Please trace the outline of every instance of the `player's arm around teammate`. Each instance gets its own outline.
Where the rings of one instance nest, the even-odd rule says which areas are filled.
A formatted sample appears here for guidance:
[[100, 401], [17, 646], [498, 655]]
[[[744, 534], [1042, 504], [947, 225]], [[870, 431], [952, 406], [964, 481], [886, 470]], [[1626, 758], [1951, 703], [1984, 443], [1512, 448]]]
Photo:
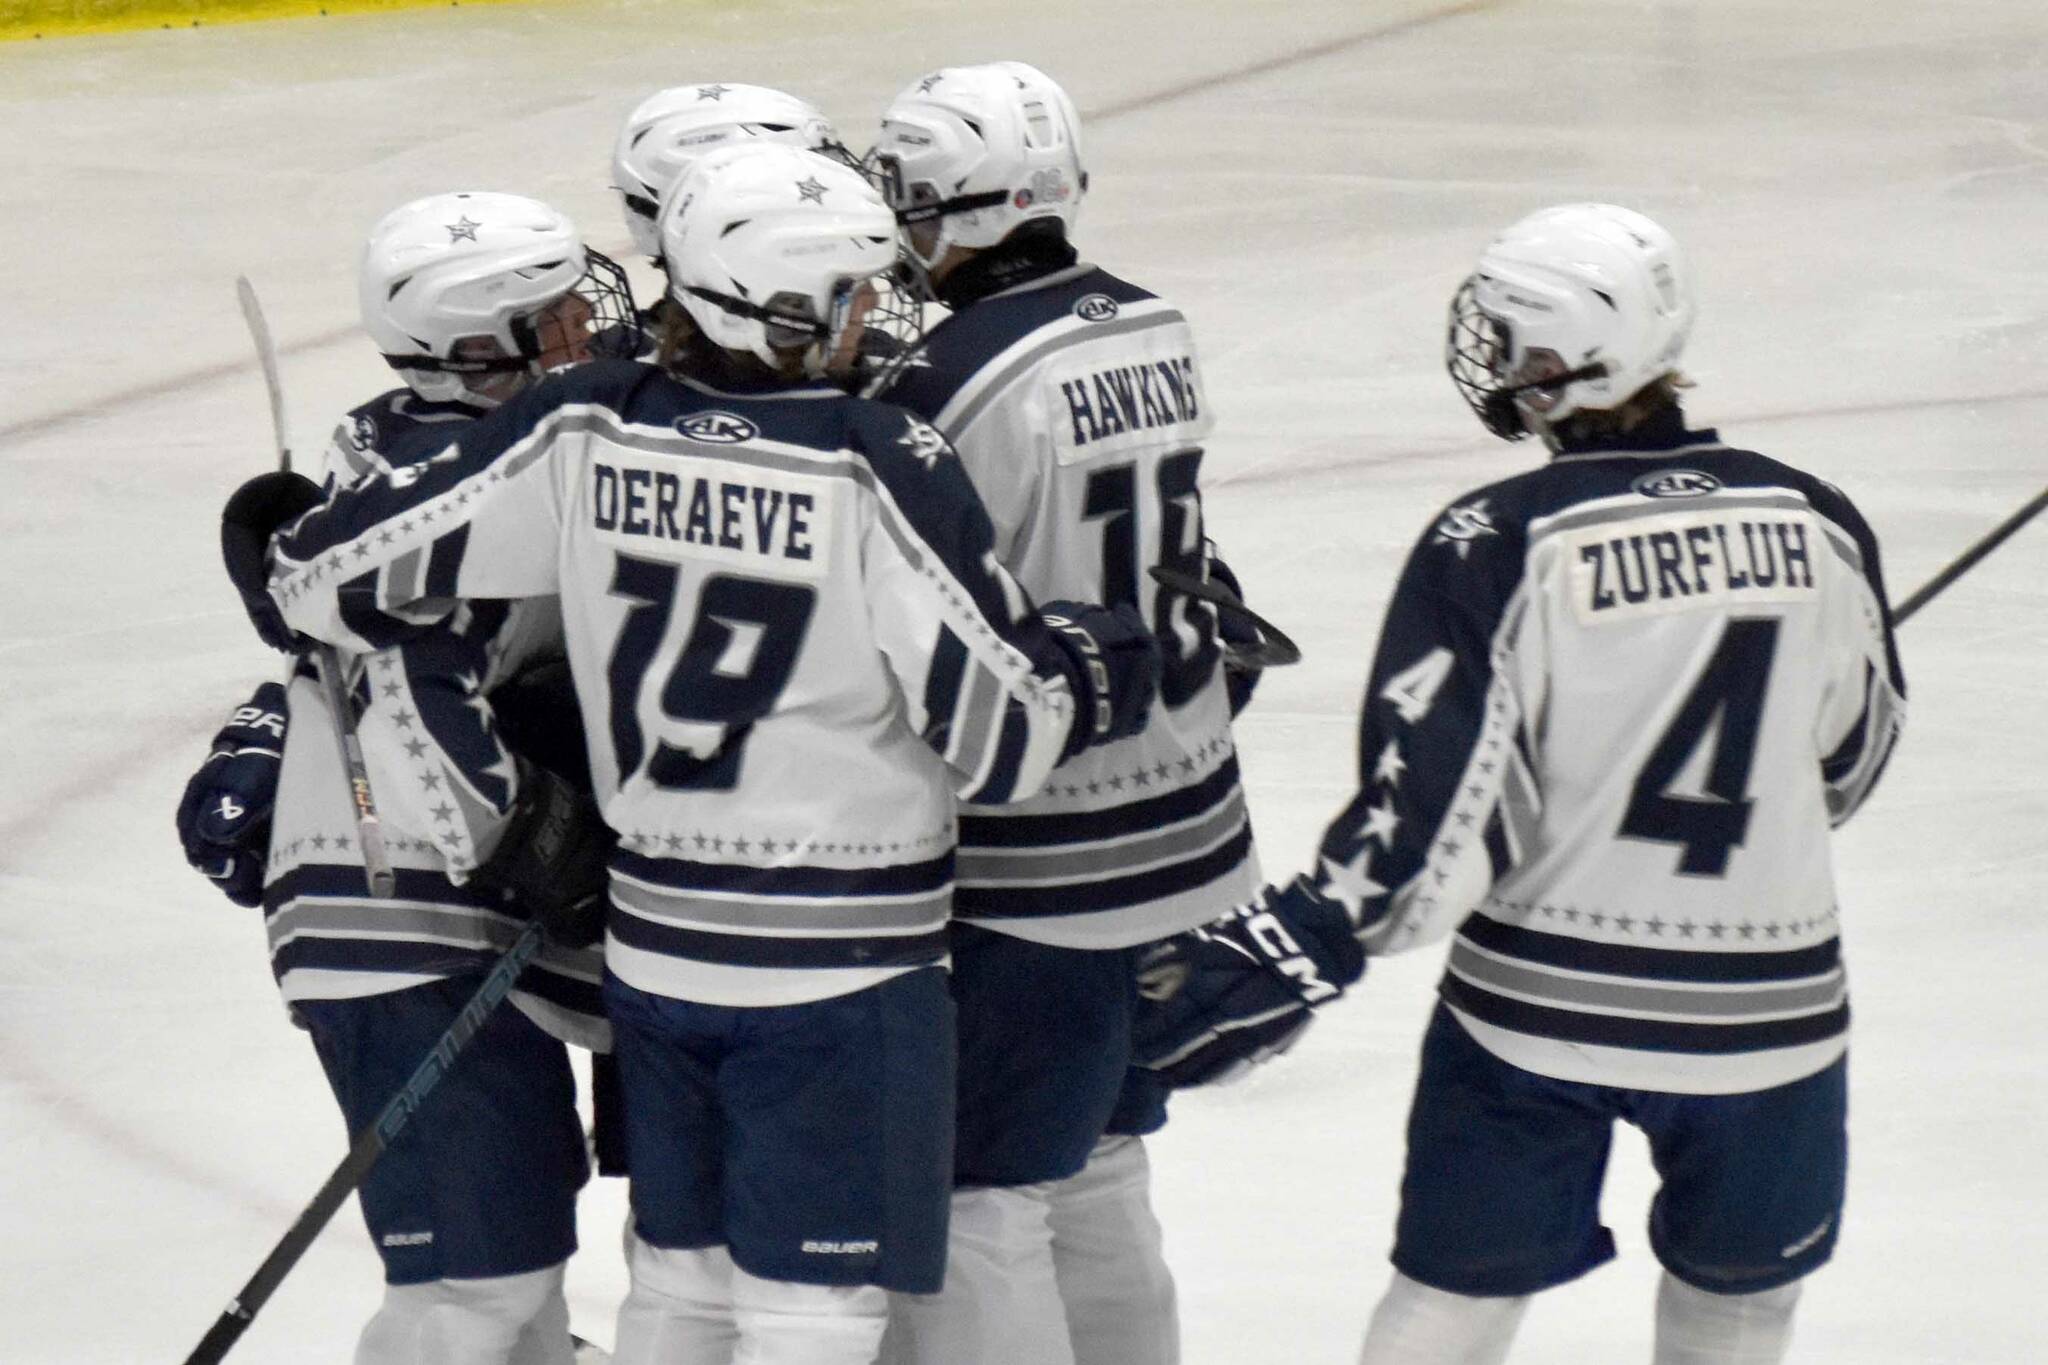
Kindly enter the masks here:
[[[502, 682], [561, 652], [560, 618], [552, 602], [484, 603], [435, 619], [357, 612], [363, 653], [339, 656], [382, 814], [398, 889], [389, 899], [370, 894], [326, 696], [305, 663], [240, 724], [269, 740], [219, 745], [188, 791], [188, 846], [233, 844], [228, 889], [261, 902], [278, 986], [309, 1033], [351, 1131], [364, 1127], [428, 1052], [533, 907], [470, 878], [519, 805], [515, 759], [488, 718]], [[438, 1094], [432, 1112], [390, 1144], [361, 1185], [363, 1213], [386, 1266], [387, 1292], [356, 1348], [363, 1365], [423, 1365], [455, 1359], [522, 1365], [573, 1358], [561, 1275], [574, 1244], [574, 1196], [588, 1174], [564, 1040], [609, 1046], [599, 998], [601, 960], [584, 944], [550, 943]], [[553, 366], [583, 359], [591, 332], [632, 317], [620, 278], [553, 208], [514, 195], [434, 195], [389, 213], [370, 234], [359, 273], [365, 330], [406, 384], [350, 411], [338, 426], [322, 471], [330, 487], [368, 477], [409, 477], [459, 431]], [[546, 724], [519, 726], [515, 752], [547, 753], [531, 734], [565, 723], [556, 703]]]
[[636, 1236], [618, 1343], [621, 1362], [742, 1355], [797, 1363], [871, 1360], [883, 1326], [884, 1288], [930, 1291], [941, 1275], [950, 1160], [953, 1034], [942, 969], [953, 869], [953, 793], [1025, 795], [1067, 754], [1127, 735], [1148, 713], [1157, 646], [1127, 614], [1063, 603], [1041, 613], [993, 557], [988, 519], [942, 437], [900, 410], [848, 397], [841, 383], [896, 259], [893, 218], [855, 171], [809, 152], [769, 146], [714, 154], [671, 190], [660, 219], [671, 295], [688, 327], [662, 348], [678, 367], [597, 366], [550, 381], [481, 424], [413, 481], [376, 480], [341, 493], [278, 538], [274, 608], [297, 629], [346, 635], [345, 597], [317, 566], [363, 560], [355, 591], [374, 601], [406, 595], [393, 569], [438, 545], [456, 597], [561, 593], [600, 803], [616, 832], [606, 987], [625, 1089]]

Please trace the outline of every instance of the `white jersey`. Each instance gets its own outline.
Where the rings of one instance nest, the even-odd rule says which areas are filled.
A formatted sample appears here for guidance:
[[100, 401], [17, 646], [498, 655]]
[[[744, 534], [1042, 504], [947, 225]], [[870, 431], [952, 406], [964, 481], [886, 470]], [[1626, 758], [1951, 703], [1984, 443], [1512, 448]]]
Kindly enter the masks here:
[[988, 521], [945, 441], [902, 411], [813, 384], [724, 392], [633, 363], [580, 366], [521, 395], [423, 466], [347, 488], [280, 537], [273, 591], [292, 626], [320, 638], [353, 643], [352, 609], [419, 610], [438, 599], [559, 595], [598, 801], [618, 840], [606, 965], [640, 990], [713, 1004], [776, 1005], [840, 995], [943, 959], [954, 872], [954, 793], [996, 801], [1035, 790], [1064, 752], [1076, 715], [1063, 652], [991, 552]]
[[1828, 1066], [1846, 1047], [1848, 1004], [1828, 835], [1872, 790], [1903, 722], [1904, 696], [1873, 535], [1841, 492], [1802, 472], [1684, 428], [1675, 417], [1616, 446], [1578, 451], [1459, 500], [1416, 546], [1390, 606], [1365, 706], [1359, 795], [1326, 833], [1318, 866], [1319, 893], [1351, 910], [1369, 952], [1399, 951], [1456, 932], [1441, 996], [1465, 1027], [1496, 1056], [1546, 1076], [1630, 1088], [1699, 1093], [1751, 1091], [1789, 1082]]
[[1158, 586], [1147, 571], [1162, 564], [1202, 577], [1206, 548], [1197, 474], [1213, 423], [1191, 333], [1178, 309], [1101, 270], [1083, 263], [980, 299], [938, 325], [887, 396], [927, 417], [957, 449], [996, 526], [998, 558], [1037, 599], [1130, 604], [1146, 615], [1165, 651], [1159, 692], [1146, 728], [1134, 737], [1086, 751], [1061, 766], [1036, 798], [1006, 806], [963, 808], [957, 912], [962, 919], [1026, 939], [1075, 948], [1116, 948], [1147, 942], [1212, 919], [1253, 894], [1259, 879], [1211, 609]]
[[[281, 762], [266, 875], [266, 931], [275, 974], [286, 1000], [351, 998], [393, 991], [448, 976], [486, 971], [525, 926], [496, 900], [453, 882], [489, 854], [513, 795], [512, 766], [491, 724], [486, 697], [534, 665], [563, 657], [561, 615], [554, 599], [464, 605], [423, 635], [390, 620], [382, 624], [411, 638], [401, 646], [344, 656], [344, 688], [358, 711], [358, 730], [398, 889], [390, 899], [372, 896], [359, 846], [349, 779], [323, 689], [305, 662], [287, 683], [290, 724]], [[324, 472], [339, 483], [371, 470], [387, 474], [425, 459], [478, 415], [455, 404], [425, 404], [401, 389], [354, 410], [339, 426]], [[598, 951], [547, 944], [512, 996], [513, 1004], [556, 1036], [593, 1048], [610, 1046], [598, 996], [603, 964]], [[360, 614], [357, 622], [380, 641], [386, 635]]]

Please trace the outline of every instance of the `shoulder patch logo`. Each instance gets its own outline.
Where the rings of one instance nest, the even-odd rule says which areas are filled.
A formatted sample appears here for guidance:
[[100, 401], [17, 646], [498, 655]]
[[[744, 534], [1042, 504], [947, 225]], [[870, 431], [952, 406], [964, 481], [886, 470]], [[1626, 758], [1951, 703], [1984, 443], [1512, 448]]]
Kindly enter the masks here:
[[1096, 293], [1085, 296], [1076, 302], [1073, 311], [1076, 316], [1087, 322], [1098, 323], [1110, 321], [1117, 317], [1120, 310], [1116, 301], [1104, 294]]
[[895, 443], [902, 447], [928, 471], [934, 470], [941, 458], [950, 453], [950, 447], [943, 435], [930, 425], [913, 416], [908, 418], [905, 432]]
[[377, 429], [373, 420], [367, 415], [359, 415], [354, 418], [353, 426], [349, 434], [349, 441], [354, 450], [360, 453], [367, 452], [375, 446], [377, 439]]
[[1499, 534], [1487, 505], [1488, 499], [1478, 499], [1473, 502], [1447, 509], [1438, 523], [1430, 544], [1453, 544], [1461, 560], [1467, 558], [1472, 543], [1484, 536], [1494, 536]]
[[1717, 491], [1723, 486], [1720, 480], [1709, 474], [1689, 469], [1674, 469], [1658, 471], [1638, 477], [1631, 484], [1632, 490], [1643, 496], [1663, 499], [1697, 497]]
[[724, 411], [709, 411], [695, 414], [678, 420], [675, 427], [680, 433], [692, 439], [718, 444], [735, 444], [753, 440], [759, 436], [759, 428], [752, 422], [742, 417]]

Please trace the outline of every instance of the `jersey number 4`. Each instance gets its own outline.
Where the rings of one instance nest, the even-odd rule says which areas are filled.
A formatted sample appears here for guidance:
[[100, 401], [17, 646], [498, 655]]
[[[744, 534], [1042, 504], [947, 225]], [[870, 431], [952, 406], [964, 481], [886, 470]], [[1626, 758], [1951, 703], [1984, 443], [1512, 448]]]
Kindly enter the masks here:
[[657, 738], [650, 753], [638, 715], [643, 687], [651, 662], [669, 631], [681, 566], [618, 555], [610, 593], [631, 603], [608, 666], [611, 735], [622, 785], [643, 768], [657, 788], [727, 790], [737, 785], [745, 746], [754, 723], [769, 711], [792, 675], [815, 604], [815, 592], [807, 586], [715, 574], [704, 582], [686, 640], [660, 689], [660, 715], [682, 727], [679, 740], [694, 730], [702, 735], [703, 744], [685, 747]]
[[[1775, 619], [1739, 619], [1730, 621], [1712, 656], [1637, 776], [1618, 834], [1623, 837], [1677, 844], [1682, 850], [1677, 870], [1681, 875], [1724, 876], [1732, 849], [1743, 844], [1754, 803], [1747, 792], [1780, 623]], [[1705, 796], [1675, 795], [1671, 789], [1711, 732], [1714, 740], [1702, 785]]]
[[[1092, 471], [1086, 483], [1083, 518], [1103, 521], [1102, 591], [1106, 604], [1127, 604], [1143, 612], [1142, 596], [1151, 579], [1138, 559], [1138, 478], [1135, 464], [1120, 464]], [[1170, 708], [1185, 705], [1208, 683], [1220, 657], [1212, 612], [1160, 584], [1155, 588], [1149, 619], [1159, 639], [1163, 655], [1159, 694]], [[1198, 578], [1203, 574], [1203, 535], [1198, 480], [1201, 450], [1188, 450], [1164, 458], [1157, 467], [1159, 542], [1156, 563]], [[1179, 610], [1194, 642], [1190, 646], [1173, 614]]]

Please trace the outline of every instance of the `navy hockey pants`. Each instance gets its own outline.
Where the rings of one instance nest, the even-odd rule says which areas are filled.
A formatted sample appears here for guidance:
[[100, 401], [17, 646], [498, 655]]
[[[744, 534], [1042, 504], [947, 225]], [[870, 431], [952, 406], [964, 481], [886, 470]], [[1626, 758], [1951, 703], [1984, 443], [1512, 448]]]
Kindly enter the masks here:
[[1710, 1293], [1741, 1294], [1765, 1291], [1801, 1278], [1829, 1259], [1838, 1236], [1846, 1179], [1846, 1058], [1793, 1083], [1755, 1092], [1708, 1095], [1629, 1090], [1554, 1079], [1523, 1070], [1492, 1055], [1439, 1002], [1428, 1028], [1408, 1131], [1408, 1154], [1392, 1261], [1404, 1275], [1440, 1290], [1475, 1296], [1520, 1296], [1572, 1280], [1615, 1256], [1612, 1234], [1599, 1221], [1599, 1200], [1615, 1121], [1626, 1121], [1645, 1133], [1661, 1183], [1650, 1213], [1650, 1239], [1657, 1257], [1676, 1278]]

